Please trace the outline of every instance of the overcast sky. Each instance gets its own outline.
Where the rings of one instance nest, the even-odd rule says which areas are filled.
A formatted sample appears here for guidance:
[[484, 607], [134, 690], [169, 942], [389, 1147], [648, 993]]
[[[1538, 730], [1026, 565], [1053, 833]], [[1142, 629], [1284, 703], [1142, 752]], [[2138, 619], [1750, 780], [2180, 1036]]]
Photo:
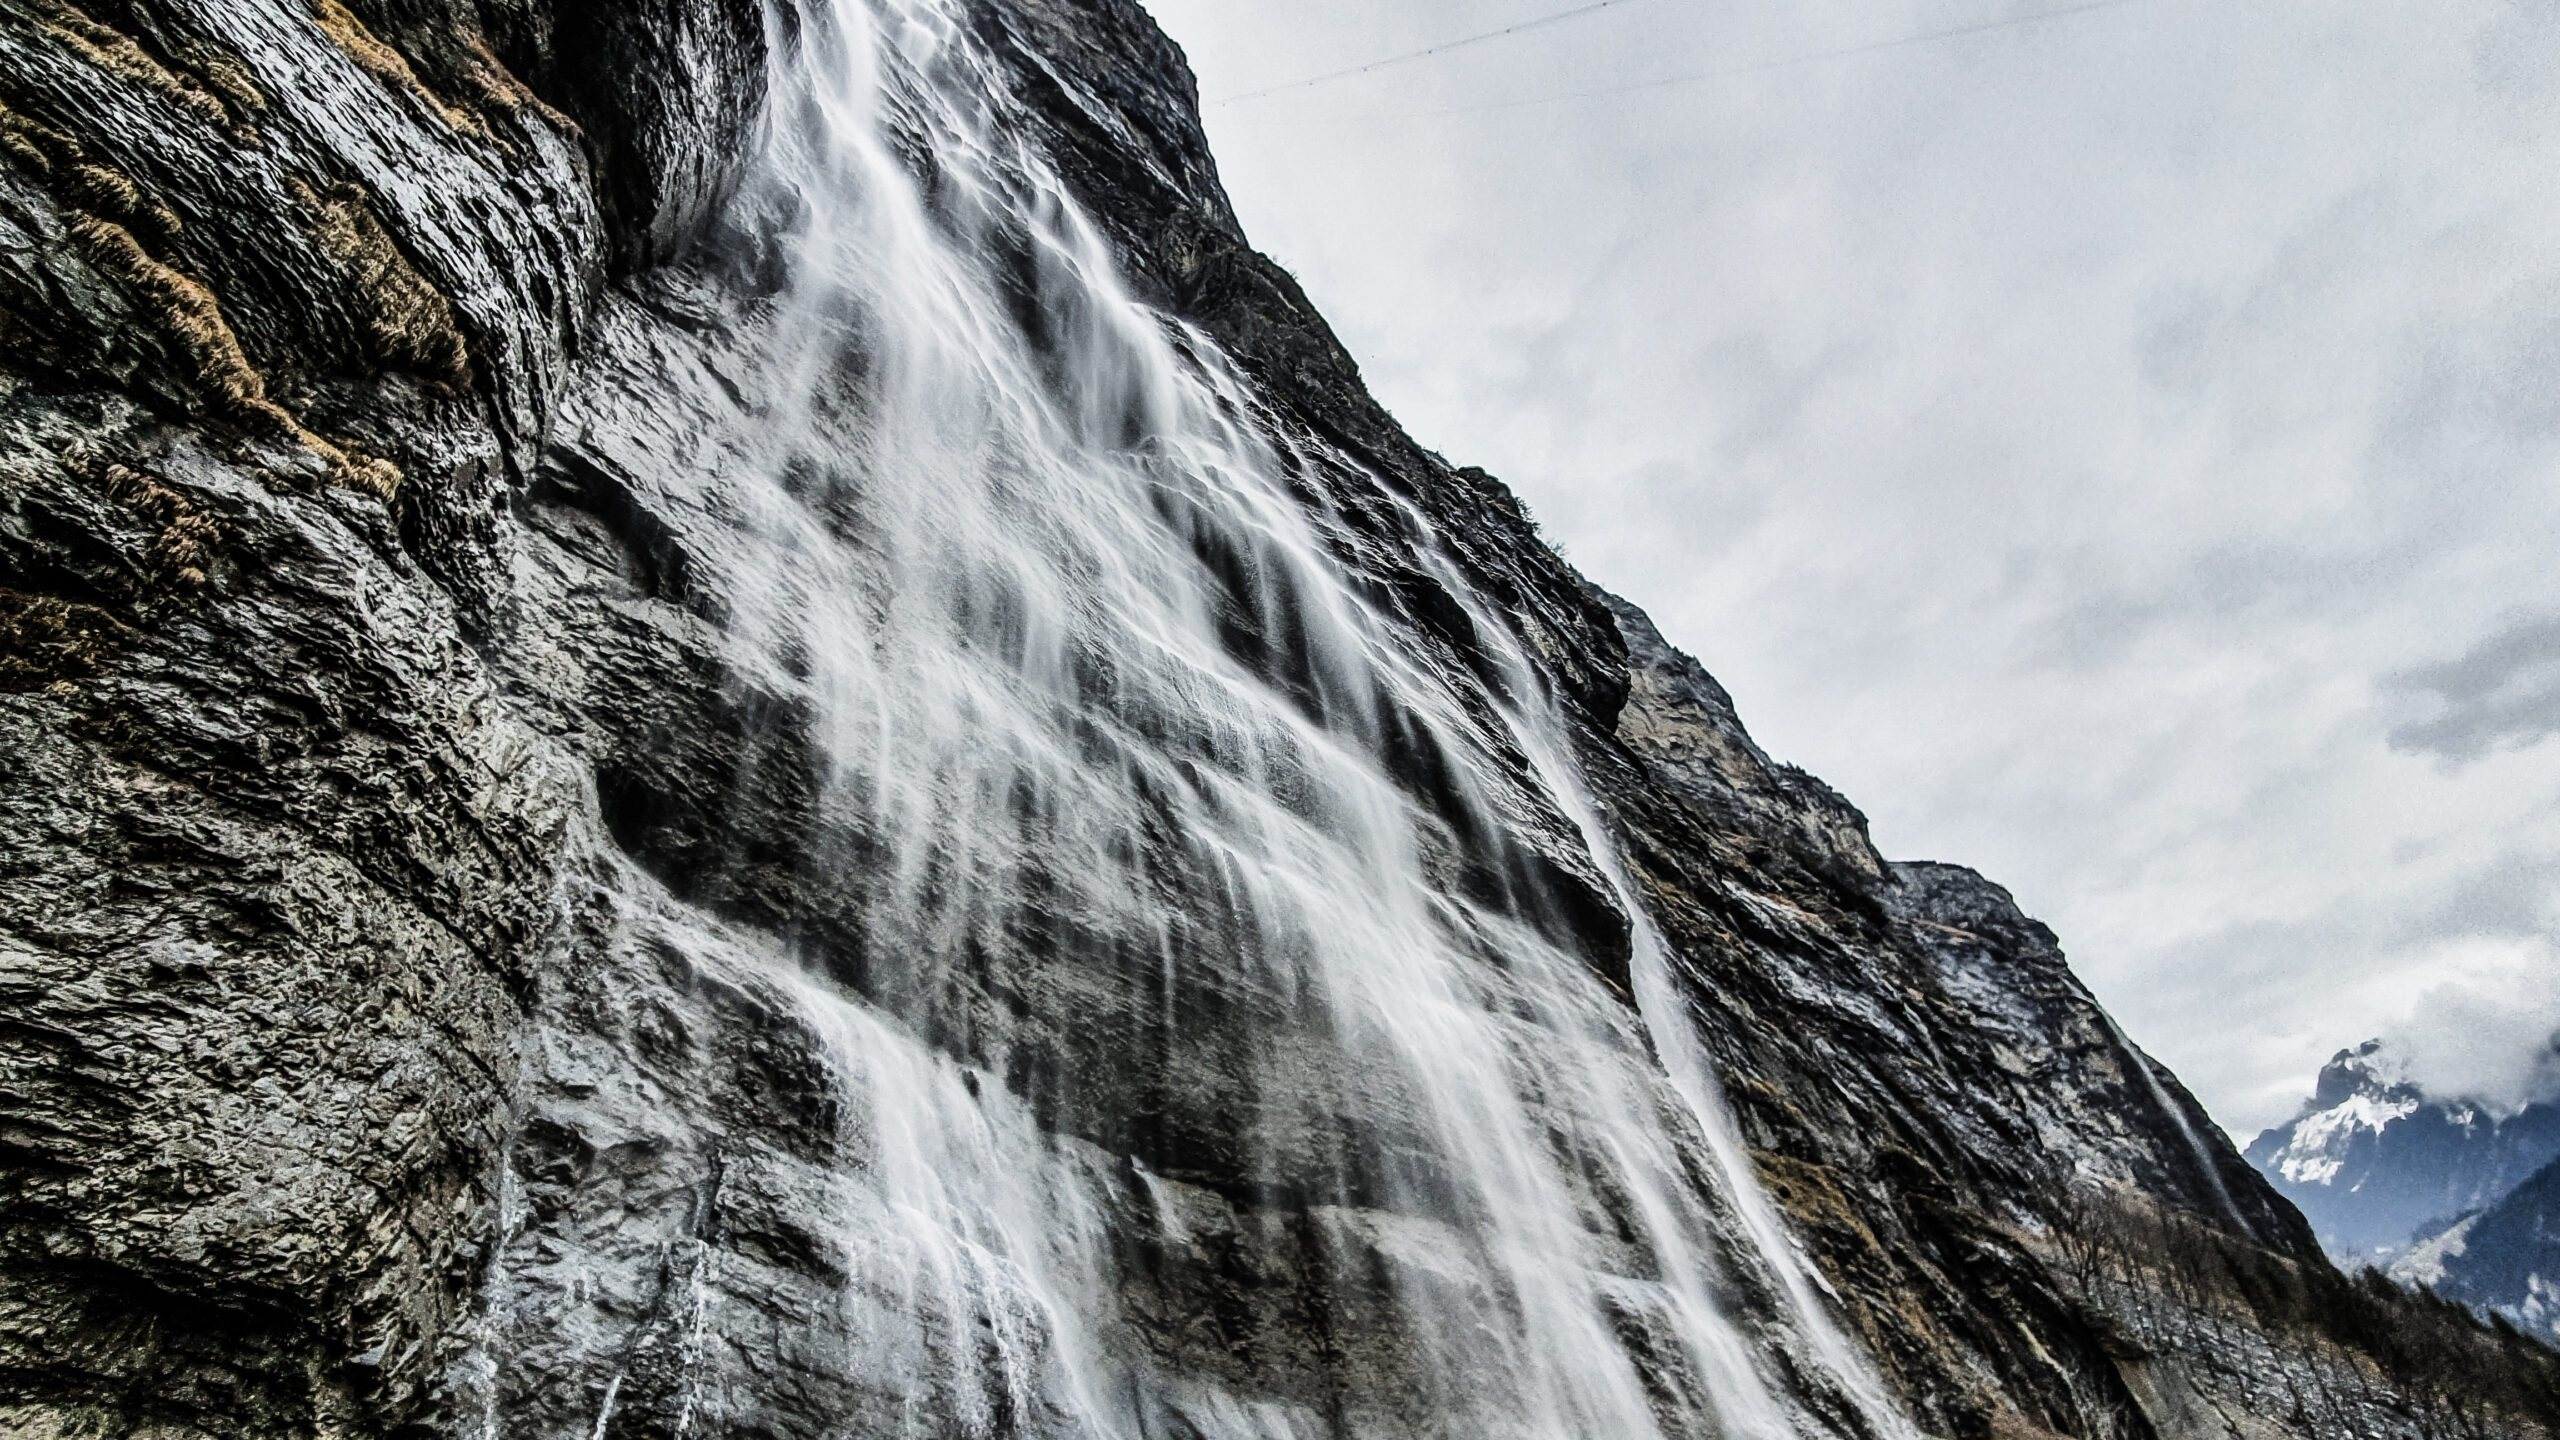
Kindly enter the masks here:
[[[1574, 7], [1574, 0], [1147, 0], [1195, 63], [1228, 188], [1254, 241], [1300, 276], [1387, 404], [1426, 445], [1505, 477], [1588, 574], [1640, 604], [1728, 685], [1765, 748], [1829, 779], [1865, 809], [1887, 854], [1973, 864], [2053, 925], [2101, 999], [2242, 1138], [2292, 1112], [2330, 1052], [2377, 1034], [2402, 1038], [2432, 1083], [2513, 1100], [2560, 1016], [2560, 62], [2560, 7], [2442, 0], [1858, 0], [1620, 0], [1579, 19], [1343, 80], [1220, 105], [1222, 99]], [[1927, 42], [1860, 48], [2042, 11], [2079, 12]]]

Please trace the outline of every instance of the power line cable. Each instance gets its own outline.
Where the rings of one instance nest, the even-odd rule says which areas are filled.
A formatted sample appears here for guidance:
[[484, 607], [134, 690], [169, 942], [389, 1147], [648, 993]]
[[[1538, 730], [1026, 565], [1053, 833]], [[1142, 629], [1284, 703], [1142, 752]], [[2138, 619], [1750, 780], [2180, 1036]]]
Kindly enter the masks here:
[[1599, 0], [1577, 8], [1527, 20], [1498, 29], [1441, 43], [1429, 47], [1334, 71], [1212, 101], [1212, 105], [1227, 105], [1314, 86], [1401, 65], [1529, 31], [1552, 26], [1635, 0]]
[[1721, 79], [1768, 72], [1921, 45], [2140, 4], [2145, 0], [2091, 0], [2082, 4], [1762, 62], [1600, 89], [1420, 112], [1424, 115], [1464, 114], [1529, 107], [1660, 90]]
[[1568, 93], [1422, 111], [1352, 116], [1315, 117], [1295, 122], [1299, 124], [1368, 124], [1384, 121], [1491, 112], [1648, 92], [1856, 57], [2136, 5], [2146, 0], [2091, 0], [2082, 4], [1828, 50], [1636, 83]]

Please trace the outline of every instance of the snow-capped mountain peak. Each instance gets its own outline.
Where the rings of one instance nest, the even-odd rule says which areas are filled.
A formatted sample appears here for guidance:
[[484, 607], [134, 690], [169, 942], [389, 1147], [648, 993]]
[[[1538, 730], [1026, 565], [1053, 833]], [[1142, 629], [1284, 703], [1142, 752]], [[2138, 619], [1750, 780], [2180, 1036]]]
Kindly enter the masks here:
[[2421, 1106], [2417, 1097], [2391, 1099], [2358, 1093], [2330, 1109], [2311, 1112], [2296, 1122], [2292, 1138], [2271, 1158], [2274, 1171], [2290, 1182], [2312, 1185], [2331, 1185], [2341, 1173], [2360, 1133], [2380, 1136], [2391, 1123], [2415, 1113]]
[[2371, 1263], [2401, 1254], [2423, 1227], [2433, 1234], [2448, 1220], [2487, 1207], [2560, 1155], [2560, 1107], [2539, 1103], [2503, 1116], [2467, 1097], [2433, 1097], [2411, 1078], [2401, 1055], [2377, 1039], [2336, 1054], [2322, 1070], [2312, 1096], [2293, 1121], [2260, 1134], [2246, 1155], [2311, 1221], [2331, 1253], [2344, 1263]]
[[2416, 1113], [2426, 1101], [2421, 1089], [2406, 1079], [2397, 1056], [2378, 1039], [2339, 1053], [2323, 1068], [2313, 1095], [2290, 1125], [2261, 1136], [2258, 1145], [2265, 1146], [2269, 1136], [2282, 1135], [2281, 1141], [2263, 1154], [2254, 1145], [2249, 1154], [2265, 1172], [2297, 1186], [2336, 1186], [2364, 1137], [2380, 1137], [2390, 1125]]

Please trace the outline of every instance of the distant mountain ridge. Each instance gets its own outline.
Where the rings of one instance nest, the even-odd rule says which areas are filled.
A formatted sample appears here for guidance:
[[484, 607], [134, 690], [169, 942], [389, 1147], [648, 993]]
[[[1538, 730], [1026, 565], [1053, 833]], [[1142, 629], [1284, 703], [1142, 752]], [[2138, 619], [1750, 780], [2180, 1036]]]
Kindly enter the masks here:
[[2383, 1263], [2410, 1255], [2429, 1225], [2441, 1232], [2456, 1219], [2488, 1212], [2560, 1158], [2560, 1106], [2540, 1101], [2503, 1117], [2470, 1100], [2434, 1098], [2400, 1072], [2395, 1056], [2382, 1041], [2339, 1052], [2322, 1071], [2313, 1096], [2294, 1120], [2261, 1133], [2244, 1154], [2311, 1222], [2325, 1248], [2344, 1265]]
[[2391, 1276], [2405, 1284], [2427, 1286], [2441, 1296], [2503, 1315], [2520, 1327], [2548, 1339], [2560, 1342], [2560, 1161], [2554, 1161], [2485, 1210], [2464, 1217], [2390, 1266]]

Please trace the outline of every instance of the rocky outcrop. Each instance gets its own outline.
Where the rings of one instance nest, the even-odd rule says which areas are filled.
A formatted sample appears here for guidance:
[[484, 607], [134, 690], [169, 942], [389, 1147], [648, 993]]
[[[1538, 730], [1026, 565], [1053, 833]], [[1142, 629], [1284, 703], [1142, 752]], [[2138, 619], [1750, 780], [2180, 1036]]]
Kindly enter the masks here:
[[[857, 1242], [955, 1187], [1109, 1199], [1101, 1212], [966, 1217], [969, 1224], [1053, 1226], [1113, 1258], [1125, 1320], [1179, 1404], [1140, 1423], [1429, 1434], [1444, 1405], [1386, 1304], [1381, 1255], [1436, 1264], [1434, 1232], [1366, 1189], [1293, 1191], [1269, 1157], [1323, 1138], [1249, 1133], [1241, 1079], [1293, 1012], [1205, 944], [1176, 973], [1163, 1025], [1133, 1011], [1070, 913], [1032, 907], [952, 1008], [1035, 1037], [995, 1060], [966, 1025], [916, 1034], [822, 999], [892, 984], [883, 918], [838, 881], [878, 857], [838, 824], [805, 691], [734, 660], [741, 579], [721, 549], [739, 495], [708, 443], [754, 412], [737, 344], [772, 283], [730, 195], [768, 76], [763, 7], [730, 0], [7, 0], [0, 4], [0, 733], [0, 1421], [0, 1434], [817, 1434], [921, 1402], [952, 1435], [1069, 1429], [1044, 1392], [968, 1376], [918, 1396], [880, 1393], [900, 1356], [866, 1351], [933, 1300], [866, 1284]], [[1497, 481], [1424, 452], [1394, 425], [1287, 273], [1249, 247], [1219, 189], [1180, 55], [1129, 0], [981, 0], [956, 12], [1139, 297], [1230, 355], [1274, 428], [1331, 448], [1294, 481], [1379, 626], [1487, 715], [1511, 696], [1502, 655], [1531, 656], [1653, 929], [1637, 923], [1522, 748], [1477, 785], [1508, 808], [1503, 826], [1470, 826], [1462, 777], [1408, 729], [1379, 740], [1431, 833], [1434, 877], [1582, 955], [1621, 996], [1655, 930], [1760, 1178], [1902, 1407], [1931, 1435], [2175, 1434], [2151, 1395], [2178, 1359], [2144, 1353], [2064, 1274], [2060, 1239], [2092, 1191], [2189, 1217], [2283, 1265], [2319, 1266], [2307, 1229], [2072, 980], [2052, 936], [1970, 871], [1882, 861], [1846, 801], [1756, 750], [1713, 679], [1553, 555]], [[1231, 625], [1230, 644], [1278, 686], [1306, 678], [1278, 606]], [[974, 1255], [936, 1257], [979, 1314], [1009, 1315], [1023, 1277]], [[1734, 1310], [1775, 1335], [1773, 1280], [1739, 1257], [1724, 1285]], [[902, 1151], [885, 1139], [939, 1114], [972, 1146]], [[1796, 1401], [1839, 1434], [1862, 1424], [1806, 1373]], [[933, 1187], [848, 1189], [849, 1156]], [[1631, 1351], [1663, 1348], [1633, 1307], [1613, 1317]], [[1659, 1355], [1644, 1364], [1670, 1414], [1682, 1379]]]
[[104, 1423], [268, 1433], [417, 1413], [441, 1352], [470, 1307], [492, 1167], [506, 1141], [522, 998], [549, 930], [563, 824], [581, 784], [514, 708], [469, 637], [485, 605], [510, 456], [529, 452], [600, 277], [592, 189], [575, 139], [492, 68], [483, 88], [441, 94], [341, 8], [23, 5], [0, 11], [0, 365], [0, 722], [15, 760], [0, 791], [0, 978], [7, 1117], [0, 1124], [0, 1384], [37, 1434], [82, 1415]]
[[1688, 980], [1690, 998], [1772, 1191], [1844, 1289], [1862, 1331], [1934, 1424], [1953, 1434], [1986, 1425], [2030, 1423], [2070, 1434], [2106, 1434], [2131, 1404], [2101, 1332], [2086, 1325], [2031, 1243], [2077, 1186], [2122, 1186], [2207, 1218], [2284, 1255], [2315, 1253], [2303, 1221], [2240, 1162], [2190, 1095], [2124, 1038], [2068, 970], [2050, 931], [2023, 916], [2001, 888], [1958, 866], [1886, 863], [1867, 840], [1863, 816], [1816, 778], [1772, 762], [1747, 737], [1724, 690], [1629, 606], [1614, 605], [1630, 650], [1632, 687], [1611, 739], [1588, 747], [1586, 765], [1611, 807]]

